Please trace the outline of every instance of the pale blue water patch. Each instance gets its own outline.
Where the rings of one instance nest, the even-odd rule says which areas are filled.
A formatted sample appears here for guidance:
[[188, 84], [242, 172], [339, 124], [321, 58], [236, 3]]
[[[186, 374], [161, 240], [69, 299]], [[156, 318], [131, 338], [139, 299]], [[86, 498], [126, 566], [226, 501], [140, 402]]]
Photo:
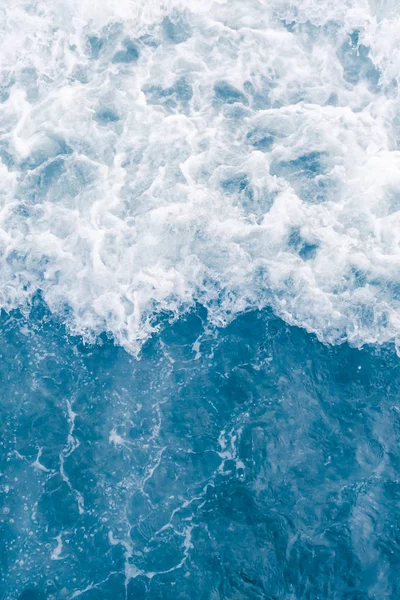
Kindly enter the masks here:
[[178, 111], [185, 113], [188, 109], [188, 105], [193, 95], [192, 87], [189, 81], [184, 77], [180, 77], [174, 85], [164, 88], [158, 85], [152, 86], [145, 86], [143, 90], [146, 96], [146, 99], [149, 104], [162, 106], [170, 110], [172, 113]]
[[369, 86], [373, 91], [379, 87], [380, 73], [371, 60], [369, 56], [370, 52], [369, 48], [359, 42], [360, 32], [356, 30], [350, 34], [349, 38], [344, 42], [338, 53], [338, 56], [343, 66], [345, 81], [353, 85], [359, 83], [362, 79], [366, 80]]
[[134, 43], [129, 40], [125, 40], [123, 44], [124, 48], [115, 54], [112, 59], [112, 63], [125, 63], [127, 64], [131, 63], [135, 63], [139, 59], [140, 53], [138, 49]]
[[4, 600], [76, 598], [101, 599], [117, 598], [144, 599], [286, 598], [335, 599], [398, 598], [399, 590], [399, 487], [397, 474], [400, 460], [399, 364], [393, 350], [325, 346], [302, 330], [289, 327], [266, 310], [249, 312], [238, 317], [225, 329], [210, 331], [205, 309], [200, 306], [171, 325], [166, 314], [160, 331], [146, 345], [138, 361], [103, 336], [95, 346], [84, 346], [79, 338], [69, 337], [38, 297], [28, 319], [17, 312], [1, 316], [0, 330], [1, 420], [1, 596]]

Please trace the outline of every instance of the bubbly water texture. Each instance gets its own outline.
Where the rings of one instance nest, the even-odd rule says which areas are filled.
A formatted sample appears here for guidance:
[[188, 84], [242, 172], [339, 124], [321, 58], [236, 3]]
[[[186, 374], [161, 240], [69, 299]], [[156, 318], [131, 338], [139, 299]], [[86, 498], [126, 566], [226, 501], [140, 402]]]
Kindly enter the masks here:
[[281, 0], [197, 0], [93, 2], [88, 0], [42, 1], [4, 0], [1, 7], [0, 136], [0, 307], [26, 310], [38, 289], [53, 313], [65, 319], [71, 332], [93, 339], [105, 330], [130, 352], [137, 353], [155, 327], [161, 312], [177, 315], [201, 301], [214, 324], [223, 325], [245, 309], [269, 306], [289, 323], [300, 325], [329, 343], [400, 343], [400, 105], [397, 86], [400, 70], [400, 11], [395, 0], [299, 0], [294, 3]]

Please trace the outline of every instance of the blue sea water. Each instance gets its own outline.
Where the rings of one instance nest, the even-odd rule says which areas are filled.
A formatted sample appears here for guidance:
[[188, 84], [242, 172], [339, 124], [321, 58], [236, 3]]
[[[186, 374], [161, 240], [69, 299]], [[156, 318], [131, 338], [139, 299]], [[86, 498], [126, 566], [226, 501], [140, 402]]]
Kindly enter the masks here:
[[396, 0], [118, 0], [3, 0], [0, 12], [0, 600], [398, 600], [400, 596], [400, 56], [400, 10]]
[[69, 336], [37, 297], [28, 319], [17, 312], [1, 316], [1, 515], [2, 598], [175, 599], [182, 598], [330, 598], [334, 599], [397, 598], [399, 594], [399, 551], [400, 371], [397, 357], [391, 349], [327, 347], [299, 328], [287, 326], [269, 310], [245, 312], [224, 329], [208, 332], [206, 310], [199, 306], [173, 324], [168, 324], [146, 344], [139, 362], [107, 338], [90, 347]]

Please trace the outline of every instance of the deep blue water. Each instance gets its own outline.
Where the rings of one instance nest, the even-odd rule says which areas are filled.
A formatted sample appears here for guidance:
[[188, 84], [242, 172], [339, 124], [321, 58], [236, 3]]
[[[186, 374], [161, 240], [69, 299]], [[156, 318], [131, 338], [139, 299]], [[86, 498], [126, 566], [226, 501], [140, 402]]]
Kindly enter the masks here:
[[303, 330], [285, 325], [268, 310], [245, 312], [224, 329], [211, 331], [202, 306], [170, 325], [166, 314], [160, 334], [152, 336], [138, 361], [105, 337], [92, 347], [66, 334], [64, 326], [55, 320], [38, 296], [28, 319], [17, 312], [0, 317], [1, 424], [1, 598], [5, 600], [74, 599], [250, 599], [395, 599], [400, 597], [400, 453], [399, 360], [392, 350], [325, 346]]

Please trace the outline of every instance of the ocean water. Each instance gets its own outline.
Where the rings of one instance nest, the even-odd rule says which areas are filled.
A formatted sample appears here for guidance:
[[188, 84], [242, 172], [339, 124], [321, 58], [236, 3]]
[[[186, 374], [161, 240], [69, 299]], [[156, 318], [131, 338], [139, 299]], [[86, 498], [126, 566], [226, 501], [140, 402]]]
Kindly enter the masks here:
[[400, 8], [396, 0], [97, 0], [2, 0], [0, 18], [0, 600], [383, 600], [400, 598], [400, 51]]
[[54, 319], [38, 297], [29, 317], [2, 315], [0, 326], [1, 357], [2, 489], [1, 563], [5, 598], [35, 599], [52, 598], [124, 599], [316, 598], [399, 598], [400, 485], [398, 475], [400, 460], [399, 360], [393, 350], [369, 347], [361, 350], [323, 345], [302, 329], [286, 325], [268, 309], [250, 311], [209, 335], [206, 310], [200, 305], [173, 324], [166, 323], [161, 333], [146, 344], [138, 361], [108, 339], [87, 347]]

